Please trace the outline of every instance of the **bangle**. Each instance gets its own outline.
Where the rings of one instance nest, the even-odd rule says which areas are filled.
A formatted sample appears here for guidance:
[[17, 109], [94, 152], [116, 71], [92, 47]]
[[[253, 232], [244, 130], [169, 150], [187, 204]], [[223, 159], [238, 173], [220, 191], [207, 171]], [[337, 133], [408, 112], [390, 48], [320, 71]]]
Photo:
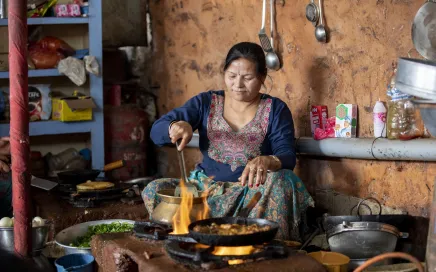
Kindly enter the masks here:
[[279, 164], [280, 167], [280, 169], [282, 164], [281, 161], [278, 157], [274, 155], [270, 155], [271, 158]]

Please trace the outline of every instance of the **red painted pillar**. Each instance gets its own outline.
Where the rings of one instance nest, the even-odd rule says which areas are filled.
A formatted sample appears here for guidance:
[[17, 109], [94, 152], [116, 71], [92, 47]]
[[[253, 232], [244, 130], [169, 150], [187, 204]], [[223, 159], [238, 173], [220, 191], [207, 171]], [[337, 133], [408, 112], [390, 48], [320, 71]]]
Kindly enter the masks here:
[[29, 256], [31, 252], [31, 238], [30, 189], [29, 154], [29, 124], [28, 101], [28, 77], [27, 54], [27, 36], [28, 34], [26, 10], [27, 12], [27, 0], [14, 0], [8, 2], [9, 59], [10, 75], [10, 137], [12, 160], [12, 184], [14, 219], [14, 241], [16, 253], [23, 256]]

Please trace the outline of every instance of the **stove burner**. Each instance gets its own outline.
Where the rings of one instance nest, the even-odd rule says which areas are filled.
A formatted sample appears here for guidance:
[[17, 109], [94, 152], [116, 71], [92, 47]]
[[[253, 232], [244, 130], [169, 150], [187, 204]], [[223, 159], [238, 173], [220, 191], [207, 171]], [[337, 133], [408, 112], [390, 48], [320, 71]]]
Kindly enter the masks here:
[[199, 248], [197, 243], [191, 243], [168, 240], [165, 244], [165, 249], [169, 256], [177, 262], [196, 268], [211, 269], [216, 269], [228, 267], [230, 260], [242, 260], [245, 262], [251, 262], [263, 260], [284, 258], [288, 257], [291, 252], [284, 244], [278, 241], [273, 241], [269, 244], [252, 246], [258, 250], [254, 253], [245, 255], [233, 255], [221, 256], [212, 254], [215, 248], [212, 246], [205, 248]]
[[186, 235], [174, 235], [170, 233], [173, 231], [171, 227], [159, 223], [151, 222], [136, 222], [134, 226], [134, 232], [137, 237], [149, 239], [154, 240], [170, 240], [182, 242], [187, 242], [196, 243], [196, 241]]

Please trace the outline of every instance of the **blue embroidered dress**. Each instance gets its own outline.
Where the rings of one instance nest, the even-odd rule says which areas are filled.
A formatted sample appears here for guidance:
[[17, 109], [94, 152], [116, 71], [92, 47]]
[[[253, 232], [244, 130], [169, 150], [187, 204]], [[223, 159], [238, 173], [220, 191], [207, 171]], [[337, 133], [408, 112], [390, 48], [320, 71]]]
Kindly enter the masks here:
[[208, 91], [191, 98], [184, 106], [171, 111], [155, 122], [151, 131], [151, 137], [155, 144], [161, 146], [171, 143], [168, 133], [170, 122], [182, 120], [190, 123], [194, 131], [198, 129], [200, 137], [199, 147], [203, 157], [203, 162], [198, 165], [196, 169], [203, 170], [206, 175], [221, 181], [231, 181], [236, 182], [248, 161], [260, 155], [275, 155], [281, 160], [283, 169], [293, 170], [296, 163], [296, 158], [294, 146], [294, 127], [291, 112], [285, 103], [279, 99], [266, 95], [262, 95], [262, 99], [254, 119], [247, 124], [239, 131], [235, 131], [231, 128], [223, 117], [224, 97], [224, 91]]
[[[161, 146], [171, 143], [168, 129], [172, 121], [185, 121], [191, 124], [194, 131], [198, 130], [200, 137], [199, 147], [203, 155], [203, 160], [190, 175], [189, 179], [202, 188], [204, 180], [213, 177], [213, 181], [209, 183], [208, 203], [211, 217], [232, 216], [236, 215], [241, 208], [246, 205], [257, 191], [262, 192], [262, 197], [254, 209], [250, 212], [249, 217], [264, 218], [277, 222], [281, 227], [278, 233], [278, 238], [299, 240], [299, 225], [301, 216], [309, 206], [313, 206], [314, 202], [300, 179], [292, 172], [296, 163], [296, 158], [294, 146], [294, 128], [291, 112], [285, 103], [279, 99], [267, 95], [263, 95], [254, 119], [238, 131], [234, 131], [223, 118], [225, 91], [210, 91], [199, 94], [188, 101], [184, 106], [174, 109], [155, 122], [151, 131], [151, 137], [156, 145]], [[265, 184], [256, 188], [243, 187], [237, 182], [247, 162], [260, 155], [276, 155], [282, 163], [282, 170], [268, 174]], [[142, 195], [146, 207], [150, 215], [160, 201], [156, 194], [158, 190], [176, 188], [179, 179], [160, 179], [150, 183], [144, 190]]]

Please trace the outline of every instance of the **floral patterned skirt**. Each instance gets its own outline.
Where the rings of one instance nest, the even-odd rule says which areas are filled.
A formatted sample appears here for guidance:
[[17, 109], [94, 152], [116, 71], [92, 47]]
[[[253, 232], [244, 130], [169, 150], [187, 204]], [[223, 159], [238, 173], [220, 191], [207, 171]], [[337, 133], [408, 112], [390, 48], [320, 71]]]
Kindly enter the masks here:
[[[267, 179], [264, 185], [257, 187], [249, 188], [246, 186], [242, 186], [237, 182], [227, 182], [213, 181], [209, 183], [209, 191], [208, 202], [210, 209], [210, 216], [214, 217], [235, 216], [241, 208], [246, 206], [256, 192], [260, 191], [262, 196], [258, 203], [250, 213], [248, 218], [264, 218], [278, 223], [280, 228], [276, 238], [288, 240], [300, 240], [299, 226], [302, 216], [309, 206], [314, 206], [314, 201], [307, 191], [302, 181], [290, 170], [282, 170], [268, 174]], [[179, 179], [164, 178], [156, 180], [152, 182], [143, 190], [142, 195], [146, 208], [151, 216], [155, 207], [160, 203], [160, 199], [156, 194], [157, 191], [165, 189], [173, 189], [177, 186]], [[197, 184], [200, 189], [204, 186], [203, 181], [208, 177], [200, 171], [196, 170], [191, 173], [190, 180]]]

